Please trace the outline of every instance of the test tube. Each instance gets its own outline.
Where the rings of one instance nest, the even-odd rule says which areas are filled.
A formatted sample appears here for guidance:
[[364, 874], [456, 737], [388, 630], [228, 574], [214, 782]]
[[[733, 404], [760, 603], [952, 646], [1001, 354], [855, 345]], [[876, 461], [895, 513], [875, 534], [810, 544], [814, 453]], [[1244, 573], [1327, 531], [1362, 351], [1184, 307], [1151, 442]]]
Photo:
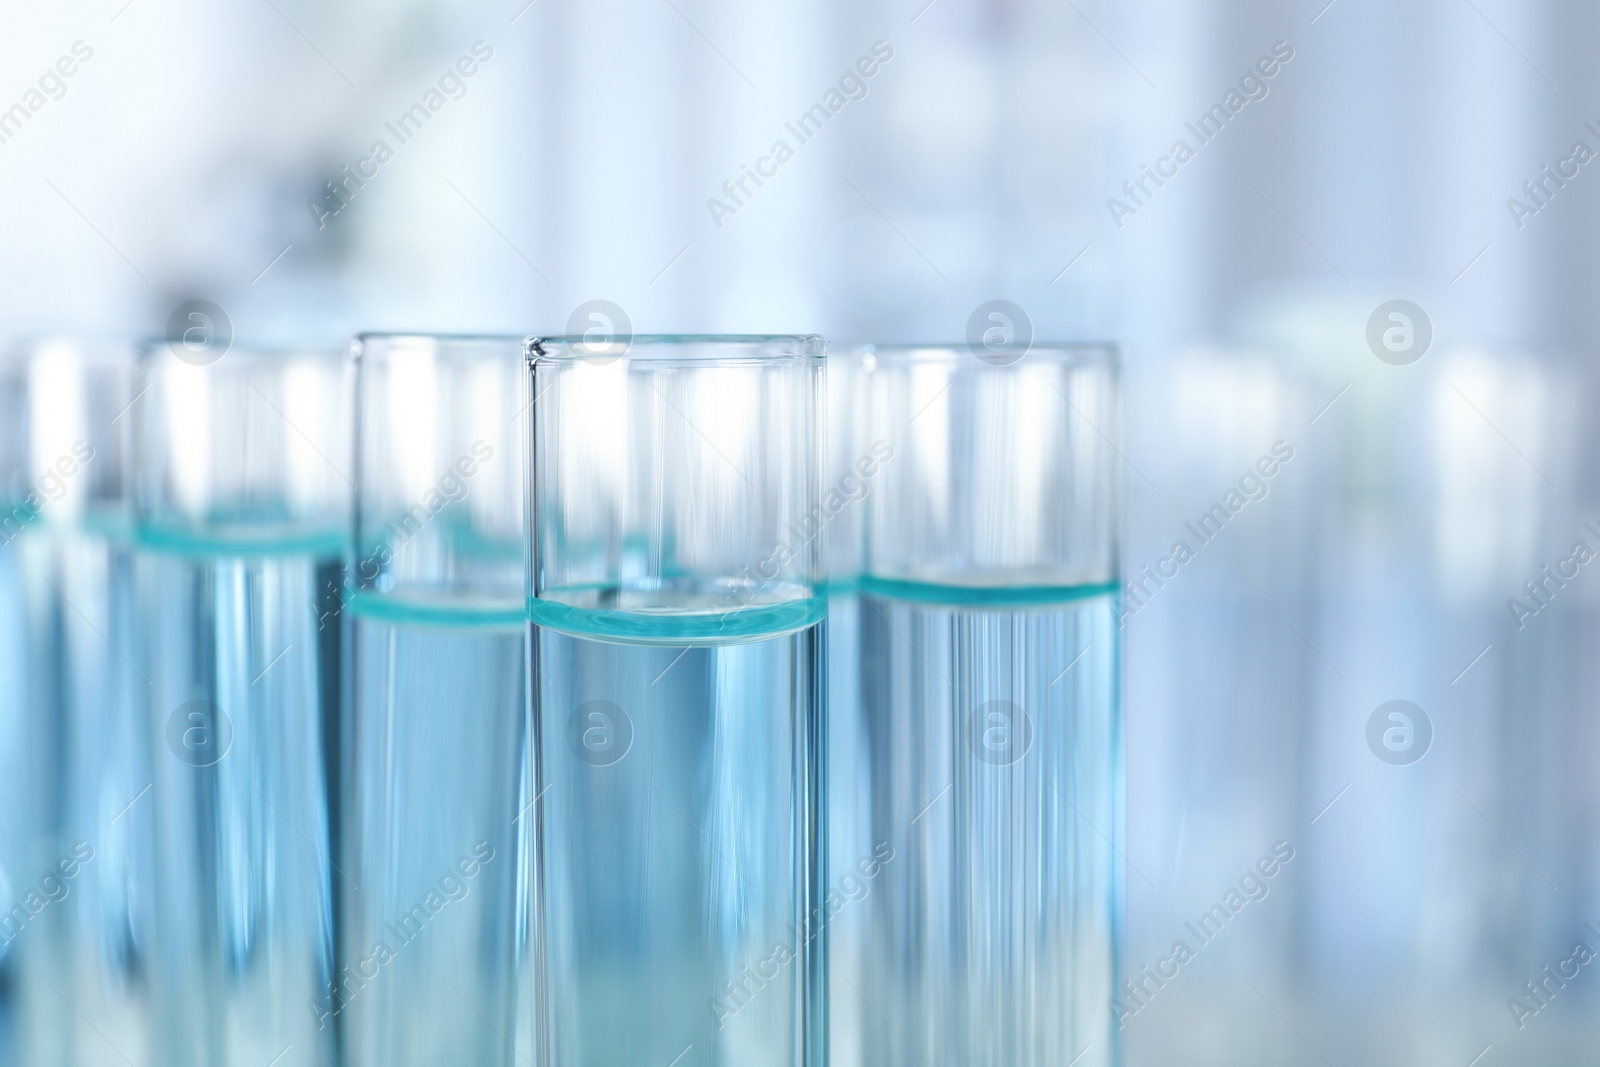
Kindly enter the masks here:
[[325, 1012], [338, 1025], [347, 1063], [374, 1067], [511, 1064], [516, 1057], [516, 965], [525, 951], [526, 925], [518, 905], [525, 851], [517, 846], [531, 824], [526, 794], [527, 644], [521, 418], [523, 366], [521, 338], [364, 335], [355, 343], [357, 434], [354, 556], [350, 564], [351, 704], [347, 725], [350, 817], [344, 852], [353, 884], [344, 886], [340, 967]]
[[824, 999], [817, 928], [825, 607], [819, 518], [821, 341], [811, 337], [664, 337], [534, 339], [528, 349], [533, 418], [529, 430], [533, 713], [537, 752], [534, 904], [536, 1025], [540, 1067], [582, 1063], [594, 1067], [764, 1065], [793, 1067], [821, 1061]]
[[868, 380], [862, 452], [871, 462], [860, 572], [837, 580], [859, 598], [857, 644], [851, 702], [830, 723], [835, 796], [828, 926], [833, 1064], [896, 1067], [946, 1061], [973, 1067], [1097, 1067], [1118, 1063], [1119, 1044], [1112, 1012], [1121, 919], [1122, 778], [1117, 605], [1117, 363], [1109, 347], [1036, 345], [1018, 350], [874, 346], [859, 353]]
[[318, 1019], [333, 974], [334, 879], [348, 879], [335, 862], [328, 773], [336, 761], [341, 652], [337, 608], [347, 533], [351, 471], [345, 351], [339, 348], [196, 347], [157, 341], [141, 351], [139, 397], [132, 406], [137, 485], [134, 576], [143, 641], [141, 672], [148, 685], [147, 739], [152, 755], [156, 874], [153, 983], [156, 994], [156, 1062], [166, 1067], [325, 1067], [335, 1061], [332, 1034]]
[[46, 337], [21, 343], [0, 362], [0, 457], [4, 477], [0, 519], [0, 787], [0, 969], [11, 1006], [12, 1062], [73, 1065], [106, 1062], [151, 1063], [149, 985], [151, 893], [149, 771], [142, 724], [147, 688], [136, 664], [140, 639], [132, 590], [126, 446], [134, 366], [134, 345], [112, 339]]

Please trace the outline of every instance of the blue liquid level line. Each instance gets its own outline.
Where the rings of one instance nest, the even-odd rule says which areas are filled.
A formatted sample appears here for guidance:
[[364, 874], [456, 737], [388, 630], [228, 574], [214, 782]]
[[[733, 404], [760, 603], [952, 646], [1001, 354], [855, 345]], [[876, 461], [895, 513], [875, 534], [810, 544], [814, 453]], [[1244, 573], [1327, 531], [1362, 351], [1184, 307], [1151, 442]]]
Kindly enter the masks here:
[[1117, 581], [1063, 585], [960, 585], [917, 581], [864, 574], [852, 580], [844, 580], [838, 592], [853, 591], [872, 596], [911, 602], [982, 608], [1023, 608], [1062, 605], [1115, 593], [1120, 589]]
[[393, 624], [448, 629], [501, 629], [520, 626], [530, 620], [556, 630], [595, 638], [656, 645], [742, 643], [786, 634], [821, 621], [826, 612], [825, 602], [815, 599], [722, 612], [665, 615], [583, 609], [535, 598], [522, 602], [508, 602], [504, 597], [426, 599], [356, 591], [347, 598], [346, 607], [353, 615]]
[[137, 548], [198, 558], [310, 557], [317, 558], [340, 558], [346, 550], [347, 540], [339, 530], [320, 527], [277, 526], [260, 529], [244, 527], [233, 529], [212, 526], [192, 527], [178, 525], [137, 523], [132, 530]]
[[390, 625], [452, 630], [486, 630], [519, 629], [527, 623], [527, 616], [521, 597], [478, 595], [457, 596], [452, 594], [430, 598], [420, 597], [414, 594], [396, 595], [358, 591], [348, 595], [345, 606], [353, 615]]
[[662, 613], [580, 608], [541, 598], [528, 598], [527, 613], [534, 623], [571, 634], [607, 641], [653, 645], [715, 645], [744, 643], [793, 633], [819, 623], [826, 615], [826, 600], [820, 597], [811, 597], [772, 604], [760, 604], [725, 610]]

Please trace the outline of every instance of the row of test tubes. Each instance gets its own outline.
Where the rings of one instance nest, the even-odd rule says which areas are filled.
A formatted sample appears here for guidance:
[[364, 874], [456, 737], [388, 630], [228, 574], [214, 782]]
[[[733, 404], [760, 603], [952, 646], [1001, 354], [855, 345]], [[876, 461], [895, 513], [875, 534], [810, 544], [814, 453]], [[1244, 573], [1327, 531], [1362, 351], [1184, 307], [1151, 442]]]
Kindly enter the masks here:
[[367, 334], [345, 346], [261, 347], [48, 339], [16, 346], [0, 374], [0, 1063], [173, 1065], [704, 1064], [1117, 1064], [1113, 998], [1121, 927], [1117, 356], [1105, 345], [861, 346], [833, 354], [809, 336], [510, 337]]

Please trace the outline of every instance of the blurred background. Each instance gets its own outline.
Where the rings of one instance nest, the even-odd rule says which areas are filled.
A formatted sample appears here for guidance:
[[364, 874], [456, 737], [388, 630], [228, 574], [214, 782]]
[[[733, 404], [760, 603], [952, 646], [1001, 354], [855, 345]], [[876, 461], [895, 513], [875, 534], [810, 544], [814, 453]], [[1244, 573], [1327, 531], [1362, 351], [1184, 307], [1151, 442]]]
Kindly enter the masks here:
[[[1125, 354], [1126, 637], [1128, 978], [1188, 943], [1194, 958], [1120, 1007], [1129, 1064], [1492, 1064], [1568, 1062], [1600, 1041], [1600, 969], [1576, 961], [1600, 949], [1600, 739], [1596, 713], [1600, 522], [1593, 418], [1594, 254], [1600, 215], [1600, 70], [1591, 62], [1600, 9], [1571, 0], [1062, 0], [907, 0], [748, 6], [705, 0], [226, 0], [88, 0], [68, 5], [7, 4], [0, 18], [0, 331], [17, 336], [58, 330], [157, 333], [185, 300], [214, 301], [240, 338], [333, 339], [355, 329], [562, 331], [585, 301], [616, 303], [637, 331], [817, 331], [835, 341], [960, 339], [985, 301], [1013, 301], [1036, 338], [1118, 340]], [[1293, 855], [1209, 941], [1189, 929], [1273, 849]]]

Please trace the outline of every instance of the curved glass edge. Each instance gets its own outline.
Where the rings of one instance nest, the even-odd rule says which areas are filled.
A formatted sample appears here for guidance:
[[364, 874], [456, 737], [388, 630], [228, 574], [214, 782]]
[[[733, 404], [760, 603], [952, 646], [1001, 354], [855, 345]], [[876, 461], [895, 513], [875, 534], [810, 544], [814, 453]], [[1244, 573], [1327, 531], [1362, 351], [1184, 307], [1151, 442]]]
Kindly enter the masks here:
[[24, 502], [19, 504], [0, 503], [0, 548], [23, 535], [36, 531], [43, 536], [82, 534], [103, 539], [118, 545], [131, 544], [134, 539], [134, 522], [125, 508], [88, 506], [83, 512], [57, 517], [50, 509], [32, 509]]
[[846, 588], [881, 598], [977, 609], [1047, 608], [1119, 593], [1121, 583], [1115, 579], [1096, 582], [1061, 585], [957, 585], [891, 578], [863, 574], [854, 579], [843, 579], [830, 585], [830, 591], [843, 592]]
[[355, 616], [391, 625], [421, 627], [445, 630], [496, 631], [516, 630], [520, 634], [527, 621], [527, 614], [521, 596], [472, 598], [465, 595], [427, 599], [414, 596], [355, 591], [347, 596], [345, 607]]
[[657, 614], [573, 607], [556, 601], [530, 597], [527, 602], [527, 616], [534, 624], [572, 635], [614, 643], [671, 646], [706, 646], [751, 643], [797, 632], [822, 622], [828, 613], [825, 596], [814, 596], [772, 604], [742, 607], [723, 612]]
[[348, 359], [358, 366], [368, 363], [381, 363], [391, 349], [427, 345], [434, 346], [440, 356], [452, 359], [480, 359], [491, 360], [501, 357], [513, 360], [523, 352], [526, 339], [524, 334], [449, 334], [365, 332], [351, 336], [348, 346]]
[[528, 339], [525, 333], [432, 333], [412, 331], [363, 331], [353, 335], [353, 340], [359, 343], [372, 342], [401, 342], [428, 341], [445, 344], [500, 344], [521, 345]]
[[131, 525], [132, 539], [136, 547], [157, 552], [194, 556], [307, 556], [338, 559], [344, 556], [349, 544], [343, 528], [322, 526], [297, 526], [223, 527], [167, 524], [147, 521], [133, 521]]
[[[529, 363], [608, 362], [623, 358], [682, 359], [709, 364], [720, 362], [777, 363], [812, 360], [820, 362], [825, 355], [826, 341], [818, 334], [747, 335], [685, 334], [635, 334], [624, 336], [627, 340], [606, 342], [607, 350], [601, 356], [575, 351], [577, 346], [592, 343], [589, 338], [579, 335], [530, 335], [523, 340], [524, 356]], [[691, 355], [683, 350], [691, 346], [714, 346], [718, 351]], [[611, 352], [610, 346], [620, 347], [621, 351]]]

